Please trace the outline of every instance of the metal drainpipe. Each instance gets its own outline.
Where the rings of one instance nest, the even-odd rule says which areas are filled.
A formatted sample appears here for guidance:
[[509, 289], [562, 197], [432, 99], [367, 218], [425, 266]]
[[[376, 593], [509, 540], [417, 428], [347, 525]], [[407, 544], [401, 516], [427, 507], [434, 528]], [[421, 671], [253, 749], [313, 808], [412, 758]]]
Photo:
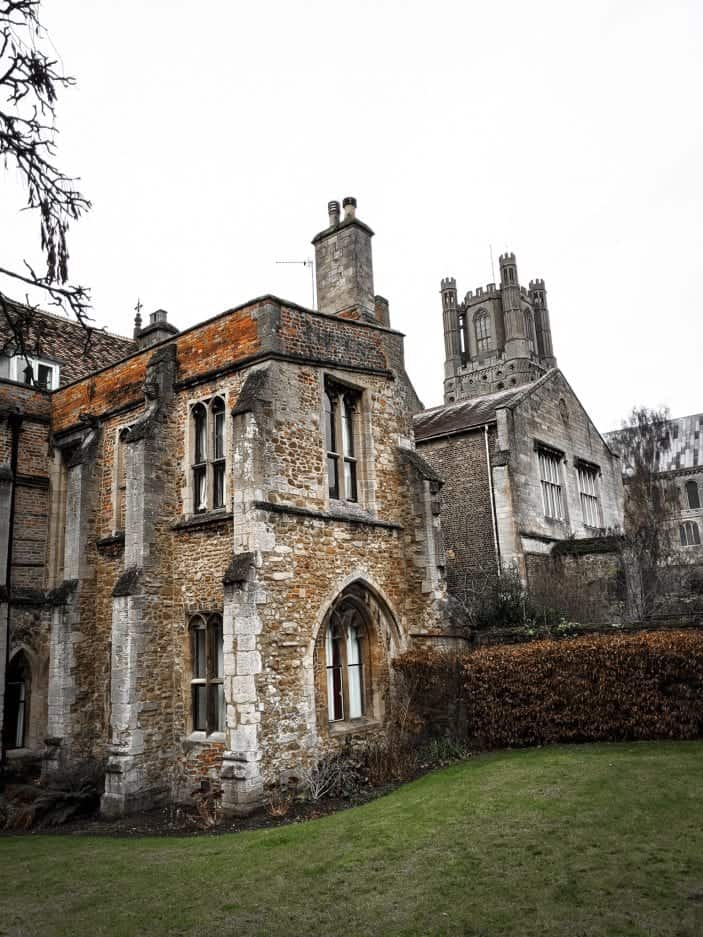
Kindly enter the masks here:
[[[10, 653], [10, 630], [11, 608], [10, 598], [12, 558], [13, 548], [17, 473], [20, 429], [22, 422], [22, 415], [18, 412], [9, 414], [7, 418], [11, 431], [11, 453], [10, 466], [12, 474], [12, 487], [8, 528], [8, 541], [6, 559], [5, 582], [7, 605], [5, 628], [6, 632], [6, 649], [4, 665], [5, 671], [5, 696], [3, 710], [3, 721], [2, 732], [4, 736], [4, 720], [7, 714], [7, 675], [9, 667]], [[6, 763], [6, 754], [5, 747], [0, 737], [0, 770], [4, 770]]]
[[491, 504], [491, 515], [495, 554], [497, 566], [498, 574], [500, 577], [502, 573], [502, 563], [497, 528], [497, 520], [494, 491], [492, 477], [492, 469], [490, 455], [488, 431], [488, 424], [484, 424], [484, 435], [489, 489]]

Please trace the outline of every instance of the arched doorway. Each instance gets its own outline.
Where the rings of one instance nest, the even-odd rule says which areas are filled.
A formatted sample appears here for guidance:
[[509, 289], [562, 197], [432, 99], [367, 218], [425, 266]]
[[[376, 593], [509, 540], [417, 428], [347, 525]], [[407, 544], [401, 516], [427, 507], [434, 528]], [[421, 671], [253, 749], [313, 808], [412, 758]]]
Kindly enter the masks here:
[[24, 653], [20, 650], [11, 660], [7, 671], [4, 722], [3, 727], [3, 746], [6, 750], [22, 748], [26, 746], [28, 734], [29, 718], [29, 702], [31, 682], [31, 669]]

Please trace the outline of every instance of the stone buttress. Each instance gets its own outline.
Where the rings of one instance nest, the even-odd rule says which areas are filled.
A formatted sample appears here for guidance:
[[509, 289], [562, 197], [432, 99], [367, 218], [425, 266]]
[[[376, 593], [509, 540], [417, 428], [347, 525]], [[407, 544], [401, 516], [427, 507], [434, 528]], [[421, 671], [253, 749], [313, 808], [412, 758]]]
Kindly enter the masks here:
[[160, 587], [162, 572], [156, 541], [156, 527], [164, 507], [166, 481], [164, 464], [167, 408], [172, 398], [176, 367], [176, 345], [168, 344], [156, 351], [148, 362], [144, 387], [145, 412], [123, 435], [127, 471], [124, 570], [113, 590], [112, 617], [111, 703], [111, 738], [105, 788], [101, 808], [104, 815], [113, 816], [148, 807], [170, 795], [169, 779], [158, 772], [150, 761], [155, 742], [153, 728], [146, 730], [141, 721], [145, 710], [158, 717], [159, 702], [143, 697], [150, 684], [148, 670], [149, 651], [153, 655], [153, 624], [158, 616], [162, 599]]

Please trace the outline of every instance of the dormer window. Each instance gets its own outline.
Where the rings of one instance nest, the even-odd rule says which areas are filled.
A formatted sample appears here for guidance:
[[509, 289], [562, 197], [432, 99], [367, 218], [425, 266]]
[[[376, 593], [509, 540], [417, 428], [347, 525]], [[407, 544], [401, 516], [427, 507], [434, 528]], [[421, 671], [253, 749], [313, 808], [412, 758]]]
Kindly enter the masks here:
[[0, 376], [48, 391], [57, 389], [59, 385], [59, 373], [60, 369], [58, 364], [35, 356], [14, 355], [10, 357], [3, 355], [0, 364]]

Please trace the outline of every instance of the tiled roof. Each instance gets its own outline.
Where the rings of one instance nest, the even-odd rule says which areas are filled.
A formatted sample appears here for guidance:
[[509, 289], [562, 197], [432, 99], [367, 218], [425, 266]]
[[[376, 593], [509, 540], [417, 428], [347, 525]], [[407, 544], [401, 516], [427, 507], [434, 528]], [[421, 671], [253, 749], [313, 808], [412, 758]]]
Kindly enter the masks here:
[[419, 441], [438, 436], [464, 431], [495, 420], [496, 410], [511, 405], [533, 388], [535, 384], [528, 384], [491, 394], [437, 407], [421, 412], [414, 417], [415, 438]]
[[[25, 335], [25, 348], [29, 354], [48, 359], [61, 365], [60, 382], [62, 386], [124, 358], [138, 350], [135, 340], [90, 327], [84, 327], [74, 319], [41, 310], [28, 310], [19, 303], [10, 303], [10, 315], [26, 316]], [[0, 349], [12, 351], [15, 345], [13, 333], [4, 317], [0, 321]]]

